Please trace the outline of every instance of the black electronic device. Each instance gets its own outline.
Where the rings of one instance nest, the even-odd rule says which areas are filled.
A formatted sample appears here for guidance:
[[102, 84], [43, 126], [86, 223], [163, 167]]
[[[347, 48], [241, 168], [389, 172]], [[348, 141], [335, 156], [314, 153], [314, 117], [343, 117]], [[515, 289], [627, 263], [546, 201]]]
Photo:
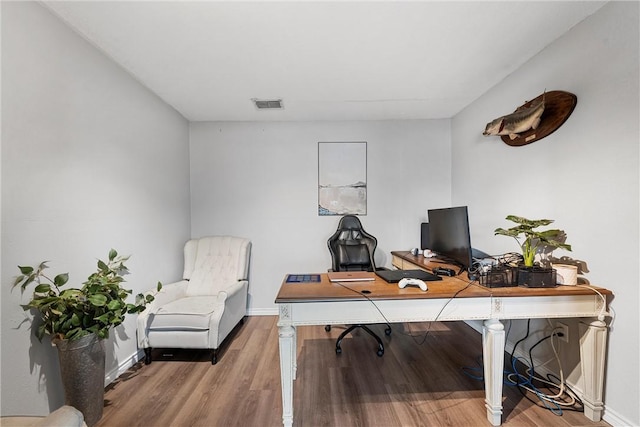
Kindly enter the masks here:
[[429, 248], [439, 257], [446, 261], [453, 262], [461, 267], [460, 272], [464, 271], [468, 271], [472, 264], [472, 251], [470, 237], [467, 206], [456, 207], [437, 209], [428, 209], [430, 244]]
[[437, 267], [432, 270], [434, 274], [438, 275], [439, 276], [455, 276], [456, 274], [455, 270], [449, 268], [441, 267]]
[[429, 223], [424, 222], [426, 223], [421, 223], [421, 242], [420, 249], [424, 250], [425, 249], [430, 249], [429, 225]]
[[381, 278], [390, 283], [395, 283], [399, 282], [402, 278], [410, 278], [419, 279], [425, 281], [435, 281], [442, 280], [441, 277], [422, 270], [414, 269], [416, 270], [377, 270], [376, 273]]

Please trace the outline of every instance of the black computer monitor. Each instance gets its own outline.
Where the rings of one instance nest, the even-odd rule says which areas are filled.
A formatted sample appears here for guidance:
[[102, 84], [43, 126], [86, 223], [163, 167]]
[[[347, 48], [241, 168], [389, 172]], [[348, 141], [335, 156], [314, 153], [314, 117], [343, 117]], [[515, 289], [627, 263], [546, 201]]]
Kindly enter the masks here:
[[472, 251], [470, 237], [467, 206], [456, 207], [428, 210], [430, 249], [439, 257], [457, 264], [461, 267], [460, 272], [464, 271], [468, 271], [472, 264]]

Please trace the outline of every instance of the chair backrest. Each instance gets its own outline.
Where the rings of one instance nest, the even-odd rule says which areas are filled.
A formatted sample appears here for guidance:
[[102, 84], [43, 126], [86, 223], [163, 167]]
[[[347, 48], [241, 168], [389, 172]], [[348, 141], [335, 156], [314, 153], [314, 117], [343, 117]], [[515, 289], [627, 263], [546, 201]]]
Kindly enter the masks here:
[[189, 280], [187, 295], [214, 295], [231, 284], [241, 280], [248, 280], [251, 243], [248, 239], [230, 236], [210, 236], [190, 240], [185, 244], [184, 251], [185, 266], [182, 278]]
[[351, 271], [355, 270], [364, 271], [375, 271], [374, 255], [377, 244], [376, 238], [365, 231], [358, 217], [353, 215], [345, 215], [340, 220], [336, 232], [329, 238], [327, 242], [332, 258], [332, 271]]

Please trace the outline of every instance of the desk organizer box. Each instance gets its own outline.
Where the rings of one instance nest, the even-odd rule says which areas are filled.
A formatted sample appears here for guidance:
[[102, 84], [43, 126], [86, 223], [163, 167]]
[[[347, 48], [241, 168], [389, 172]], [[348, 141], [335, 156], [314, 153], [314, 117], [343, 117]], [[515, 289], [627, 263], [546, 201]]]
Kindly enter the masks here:
[[481, 272], [479, 279], [480, 285], [491, 288], [506, 287], [513, 287], [518, 286], [518, 271], [516, 267], [503, 265], [501, 266], [494, 266], [486, 272]]
[[522, 286], [535, 288], [556, 287], [557, 285], [557, 277], [556, 270], [552, 268], [533, 266], [535, 267], [518, 267], [518, 277], [517, 282], [519, 286]]

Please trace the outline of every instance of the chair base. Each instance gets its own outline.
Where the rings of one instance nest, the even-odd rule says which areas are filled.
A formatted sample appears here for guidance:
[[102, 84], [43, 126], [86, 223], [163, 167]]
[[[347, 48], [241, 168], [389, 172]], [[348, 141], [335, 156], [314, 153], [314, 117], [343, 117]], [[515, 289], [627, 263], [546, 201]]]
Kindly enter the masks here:
[[[145, 366], [146, 365], [148, 365], [152, 363], [152, 357], [151, 353], [153, 349], [149, 347], [144, 349], [145, 354], [144, 359]], [[211, 349], [211, 361], [212, 365], [213, 365], [217, 364], [218, 360], [219, 349]]]
[[[147, 347], [143, 349], [145, 354], [144, 357], [144, 362], [146, 366], [152, 363], [152, 347]], [[220, 347], [211, 349], [211, 364], [213, 365], [217, 364], [220, 352], [219, 351]], [[242, 317], [234, 329], [227, 338], [233, 334], [235, 330], [239, 327], [244, 324], [245, 317]], [[222, 345], [228, 340], [225, 338], [221, 344]]]
[[[357, 328], [361, 328], [362, 329], [373, 337], [377, 341], [378, 345], [376, 353], [379, 357], [382, 357], [384, 353], [384, 346], [379, 336], [373, 332], [370, 328], [362, 324], [350, 325], [346, 330], [341, 333], [336, 342], [336, 354], [342, 354], [341, 343], [343, 338]], [[391, 329], [389, 325], [386, 326], [385, 333], [387, 336], [391, 334]], [[331, 327], [329, 324], [325, 328], [326, 332], [330, 331]]]

